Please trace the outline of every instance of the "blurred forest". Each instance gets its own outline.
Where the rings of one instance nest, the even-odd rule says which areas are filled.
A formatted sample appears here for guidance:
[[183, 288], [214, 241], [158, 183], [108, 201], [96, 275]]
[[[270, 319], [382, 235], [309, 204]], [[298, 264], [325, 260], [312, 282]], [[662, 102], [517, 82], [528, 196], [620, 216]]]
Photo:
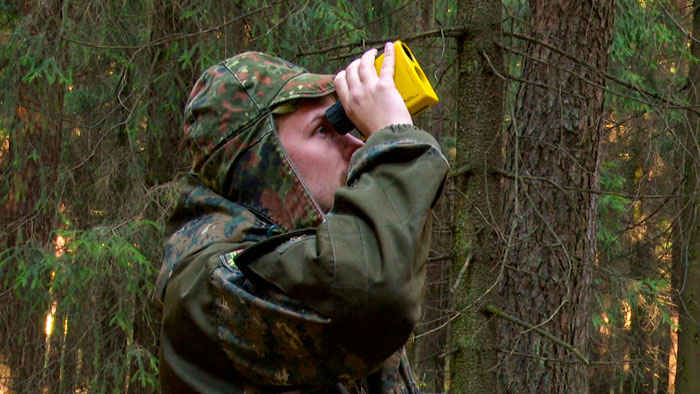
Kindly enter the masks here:
[[182, 140], [182, 110], [190, 89], [204, 68], [244, 50], [263, 50], [318, 72], [335, 73], [368, 48], [399, 38], [411, 47], [442, 101], [414, 121], [437, 137], [452, 164], [448, 187], [434, 213], [434, 232], [422, 320], [408, 345], [414, 373], [424, 392], [477, 393], [696, 393], [700, 385], [700, 196], [700, 0], [374, 0], [250, 0], [244, 1], [4, 0], [0, 8], [0, 393], [157, 393], [159, 312], [149, 301], [161, 260], [163, 226], [176, 201], [175, 179], [189, 171], [188, 151]]

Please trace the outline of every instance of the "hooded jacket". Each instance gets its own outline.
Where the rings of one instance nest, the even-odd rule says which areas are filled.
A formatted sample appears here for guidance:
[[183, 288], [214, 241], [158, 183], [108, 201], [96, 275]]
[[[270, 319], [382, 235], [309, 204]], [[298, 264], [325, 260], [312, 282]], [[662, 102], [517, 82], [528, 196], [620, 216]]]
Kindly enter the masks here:
[[333, 209], [325, 215], [311, 197], [278, 139], [273, 115], [299, 99], [322, 97], [333, 92], [333, 76], [310, 73], [283, 60], [254, 52], [238, 55], [208, 69], [195, 84], [185, 109], [185, 136], [189, 142], [193, 159], [192, 172], [182, 180], [178, 205], [168, 224], [165, 254], [154, 297], [163, 310], [161, 334], [160, 377], [163, 392], [241, 393], [260, 392], [355, 392], [384, 393], [417, 392], [402, 348], [420, 317], [420, 302], [430, 241], [430, 211], [442, 189], [449, 165], [432, 136], [410, 125], [392, 125], [372, 135], [352, 157], [345, 186], [336, 191]]

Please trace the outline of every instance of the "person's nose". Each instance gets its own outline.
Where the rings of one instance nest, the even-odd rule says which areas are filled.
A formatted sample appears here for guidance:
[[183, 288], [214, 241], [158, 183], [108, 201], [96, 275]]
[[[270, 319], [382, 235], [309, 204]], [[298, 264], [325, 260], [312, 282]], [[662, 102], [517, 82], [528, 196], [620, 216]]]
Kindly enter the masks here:
[[349, 133], [338, 137], [342, 140], [343, 157], [349, 162], [352, 155], [355, 151], [364, 145], [364, 142], [360, 139], [356, 137]]

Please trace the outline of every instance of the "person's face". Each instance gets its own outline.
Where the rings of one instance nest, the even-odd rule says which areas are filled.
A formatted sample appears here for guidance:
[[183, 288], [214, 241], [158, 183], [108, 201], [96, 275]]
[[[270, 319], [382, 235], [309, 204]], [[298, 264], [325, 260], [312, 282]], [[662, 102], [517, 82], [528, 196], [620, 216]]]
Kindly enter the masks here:
[[281, 115], [276, 118], [276, 125], [281, 143], [298, 174], [313, 198], [322, 210], [326, 213], [330, 210], [333, 204], [335, 191], [345, 184], [351, 155], [364, 144], [361, 140], [349, 134], [340, 135], [331, 128], [325, 119], [325, 110], [335, 103], [334, 99], [330, 96], [325, 96], [319, 99], [306, 100], [292, 113]]

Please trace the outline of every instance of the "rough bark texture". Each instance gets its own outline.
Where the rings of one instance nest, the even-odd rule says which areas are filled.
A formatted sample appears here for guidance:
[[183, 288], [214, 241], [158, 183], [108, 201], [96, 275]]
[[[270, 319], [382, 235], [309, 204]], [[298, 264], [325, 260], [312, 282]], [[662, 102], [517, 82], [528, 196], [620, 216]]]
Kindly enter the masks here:
[[[587, 191], [599, 189], [600, 136], [603, 124], [604, 79], [593, 70], [541, 44], [537, 40], [549, 43], [596, 69], [606, 70], [611, 37], [614, 1], [534, 0], [530, 2], [532, 39], [527, 44], [523, 64], [522, 79], [532, 82], [520, 84], [512, 127], [507, 142], [507, 171], [515, 176], [506, 183], [504, 235], [508, 242], [506, 265], [500, 291], [505, 311], [550, 333], [587, 355], [589, 350], [592, 270], [595, 261], [597, 196]], [[500, 377], [509, 393], [585, 393], [589, 391], [588, 367], [565, 348], [531, 331], [501, 320], [499, 326], [502, 342]]]
[[[0, 247], [4, 267], [0, 267], [2, 278], [13, 278], [18, 264], [31, 260], [32, 256], [4, 254], [29, 241], [42, 246], [49, 244], [56, 221], [58, 208], [54, 187], [57, 181], [63, 138], [63, 103], [64, 93], [61, 85], [49, 83], [44, 77], [28, 83], [17, 78], [13, 87], [16, 91], [14, 122], [9, 125], [8, 157], [0, 169], [9, 193], [1, 198], [0, 219]], [[34, 307], [12, 297], [13, 293], [12, 282], [5, 280], [0, 284], [0, 313], [6, 321], [22, 321], [22, 330], [1, 333], [0, 341], [3, 345], [0, 355], [0, 362], [6, 365], [14, 378], [6, 383], [7, 389], [20, 387], [29, 392], [40, 392], [41, 385], [56, 381], [57, 376], [41, 369], [47, 360], [43, 318], [49, 307], [46, 299], [39, 298], [34, 301], [44, 309]], [[29, 34], [36, 34], [41, 28], [53, 33], [59, 30], [62, 8], [58, 0], [39, 3], [24, 4], [23, 15], [37, 14], [36, 23], [28, 24]], [[46, 57], [54, 56], [59, 65], [62, 60], [59, 36], [47, 35], [43, 50]], [[49, 273], [44, 273], [43, 277], [47, 278]]]
[[[697, 160], [700, 156], [700, 125], [696, 111], [688, 111], [685, 126], [686, 134], [685, 155], [685, 175], [684, 194], [689, 199], [682, 204], [680, 238], [676, 240], [681, 246], [673, 251], [679, 253], [679, 258], [675, 258], [674, 287], [679, 293], [678, 302], [679, 320], [677, 370], [675, 384], [676, 394], [697, 393], [700, 382], [700, 375], [697, 370], [700, 360], [700, 221], [698, 214], [700, 203], [697, 192], [700, 187], [700, 165]], [[700, 102], [700, 66], [695, 62], [691, 62], [688, 77], [689, 103], [695, 109]], [[695, 41], [700, 35], [700, 0], [693, 1], [693, 22], [691, 46], [692, 55], [696, 58], [700, 57], [700, 45]]]
[[456, 168], [466, 169], [465, 173], [455, 180], [456, 193], [455, 224], [455, 243], [451, 285], [453, 310], [458, 314], [450, 328], [453, 351], [451, 369], [453, 374], [449, 392], [460, 393], [493, 393], [498, 391], [495, 373], [496, 357], [495, 321], [483, 312], [483, 307], [497, 299], [497, 280], [499, 256], [497, 245], [497, 229], [499, 225], [500, 179], [496, 174], [502, 163], [503, 80], [494, 72], [492, 67], [503, 68], [503, 54], [496, 44], [500, 39], [501, 1], [460, 1], [458, 25], [470, 27], [471, 33], [458, 39], [458, 99], [459, 115], [456, 148]]
[[[52, 84], [40, 77], [34, 82], [27, 83], [17, 78], [14, 88], [17, 92], [14, 120], [10, 127], [8, 159], [2, 163], [4, 174], [8, 179], [9, 195], [1, 200], [3, 204], [0, 216], [3, 224], [0, 239], [9, 248], [28, 241], [49, 242], [54, 223], [56, 206], [54, 200], [41, 193], [52, 192], [57, 179], [63, 129], [63, 92], [60, 84]], [[26, 4], [23, 11], [25, 17], [36, 12], [40, 21], [29, 25], [30, 34], [39, 34], [40, 27], [53, 32], [58, 32], [61, 12], [60, 2], [54, 1], [38, 6]], [[44, 51], [46, 57], [53, 56], [60, 62], [58, 37], [47, 35]]]

